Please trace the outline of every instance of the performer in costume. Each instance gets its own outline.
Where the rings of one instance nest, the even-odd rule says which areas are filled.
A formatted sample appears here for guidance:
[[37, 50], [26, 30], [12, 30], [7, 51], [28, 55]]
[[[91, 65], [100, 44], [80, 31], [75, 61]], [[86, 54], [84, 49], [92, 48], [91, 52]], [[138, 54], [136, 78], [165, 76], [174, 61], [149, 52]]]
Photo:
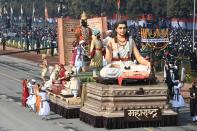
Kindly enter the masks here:
[[22, 106], [26, 107], [27, 98], [29, 97], [29, 92], [27, 86], [27, 79], [26, 79], [22, 81], [22, 87], [23, 85], [22, 94]]
[[176, 112], [179, 112], [179, 108], [186, 106], [185, 105], [184, 99], [183, 98], [181, 94], [181, 89], [183, 86], [183, 84], [178, 80], [173, 82], [175, 83], [174, 84], [173, 88], [174, 92], [173, 90], [174, 93], [172, 101], [172, 106]]
[[192, 119], [193, 122], [197, 122], [197, 90], [196, 81], [193, 81], [192, 86], [189, 90], [190, 90], [190, 112]]
[[38, 113], [40, 109], [40, 107], [41, 97], [39, 96], [40, 88], [41, 88], [40, 84], [36, 84], [34, 92], [35, 92], [36, 98], [36, 112]]
[[38, 95], [41, 97], [40, 108], [38, 115], [42, 116], [43, 121], [44, 120], [48, 120], [48, 115], [50, 115], [50, 108], [49, 104], [47, 100], [47, 96], [46, 91], [42, 89], [42, 91], [41, 89]]
[[93, 77], [97, 77], [96, 70], [97, 72], [97, 69], [102, 67], [103, 63], [103, 55], [102, 53], [103, 47], [100, 37], [100, 31], [97, 29], [96, 28], [93, 32], [94, 37], [93, 38], [91, 44], [90, 51], [91, 59], [90, 66], [93, 67]]
[[[127, 32], [127, 25], [126, 21], [118, 21], [115, 25], [115, 30], [114, 30], [116, 34], [115, 35], [109, 42], [106, 49], [106, 59], [108, 63], [108, 65], [107, 65], [101, 69], [100, 74], [101, 77], [104, 78], [109, 78], [128, 77], [134, 77], [137, 75], [139, 75], [148, 78], [150, 74], [150, 62], [144, 59], [140, 54], [135, 44], [134, 40], [131, 39], [133, 38], [129, 38], [129, 36]], [[131, 55], [134, 54], [139, 64], [139, 65], [134, 64], [131, 60]]]
[[165, 82], [167, 83], [169, 94], [169, 99], [172, 100], [174, 95], [174, 92], [173, 87], [175, 84], [174, 85], [175, 80], [176, 80], [180, 79], [178, 77], [178, 67], [172, 63], [174, 63], [175, 62], [168, 63], [170, 62], [166, 62], [164, 68], [164, 74]]
[[46, 54], [42, 54], [42, 63], [40, 65], [41, 69], [42, 67], [41, 74], [41, 78], [45, 83], [45, 77], [47, 72], [47, 68], [48, 64], [47, 60], [46, 56], [47, 58]]
[[28, 98], [27, 99], [26, 105], [27, 103], [27, 105], [30, 109], [31, 110], [35, 112], [36, 111], [35, 106], [36, 102], [36, 98], [34, 90], [36, 82], [36, 80], [32, 79], [28, 84], [28, 86], [27, 86], [29, 90], [29, 94], [30, 94]]
[[84, 55], [89, 52], [90, 48], [90, 44], [92, 39], [91, 36], [92, 38], [92, 32], [90, 28], [88, 27], [87, 22], [87, 16], [85, 12], [84, 11], [81, 15], [81, 26], [76, 28], [75, 32], [76, 40], [74, 43], [74, 48], [72, 56], [73, 65], [75, 65], [79, 72], [79, 68], [81, 68], [83, 72], [84, 70], [85, 72], [85, 66], [86, 66], [84, 62]]

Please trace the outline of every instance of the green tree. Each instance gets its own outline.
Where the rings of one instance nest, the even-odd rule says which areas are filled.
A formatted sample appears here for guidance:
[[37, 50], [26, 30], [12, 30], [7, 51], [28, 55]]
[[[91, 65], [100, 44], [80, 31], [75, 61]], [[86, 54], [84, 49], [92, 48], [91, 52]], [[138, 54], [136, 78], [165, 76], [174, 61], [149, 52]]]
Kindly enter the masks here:
[[[119, 12], [122, 14], [127, 14], [131, 17], [135, 17], [142, 14], [147, 14], [151, 13], [157, 16], [179, 17], [190, 17], [193, 13], [193, 0], [121, 0], [121, 6]], [[74, 18], [79, 18], [83, 10], [87, 12], [88, 15], [93, 16], [98, 16], [102, 15], [111, 16], [116, 12], [118, 11], [117, 6], [117, 0], [63, 0], [64, 7], [63, 12], [64, 16], [71, 16]], [[11, 5], [14, 11], [14, 16], [16, 16], [20, 15], [20, 8], [21, 4], [23, 5], [24, 15], [25, 16], [32, 16], [32, 11], [33, 6], [32, 5], [33, 1], [34, 1], [35, 5], [36, 16], [40, 17], [44, 17], [44, 11], [45, 1], [48, 9], [49, 17], [57, 17], [58, 15], [57, 8], [60, 2], [60, 0], [5, 0], [1, 0], [1, 8], [6, 2], [7, 1], [8, 11], [10, 14], [10, 5]]]

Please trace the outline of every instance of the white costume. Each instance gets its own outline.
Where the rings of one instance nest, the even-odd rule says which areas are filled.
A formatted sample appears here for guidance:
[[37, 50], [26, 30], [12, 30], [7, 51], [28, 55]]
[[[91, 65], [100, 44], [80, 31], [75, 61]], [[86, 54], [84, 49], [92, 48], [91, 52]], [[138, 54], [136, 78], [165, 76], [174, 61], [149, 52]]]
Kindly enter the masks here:
[[113, 37], [108, 36], [104, 39], [103, 40], [103, 46], [106, 47], [108, 43], [112, 38]]
[[[108, 36], [104, 39], [103, 40], [103, 44], [104, 48], [106, 48], [108, 43], [112, 38], [113, 37]], [[105, 58], [104, 57], [103, 55], [103, 66], [106, 66], [107, 64], [107, 62]]]
[[77, 68], [77, 72], [78, 72], [81, 70], [79, 69], [85, 66], [84, 56], [85, 54], [85, 49], [84, 48], [80, 43], [79, 45], [75, 47], [77, 51], [76, 57], [75, 60], [75, 67]]
[[[27, 102], [26, 103], [28, 107], [29, 107], [34, 111], [35, 111], [36, 97], [34, 93], [34, 90], [35, 84], [31, 84], [30, 81], [27, 85], [27, 86], [29, 90], [29, 94], [30, 94], [28, 98], [27, 97]], [[33, 79], [32, 82], [34, 82]]]
[[49, 90], [52, 86], [52, 82], [55, 80], [57, 80], [58, 70], [59, 69], [54, 68], [56, 69], [51, 69], [53, 70], [51, 74], [50, 75], [50, 79], [44, 83], [43, 91], [44, 90], [45, 90], [49, 88]]
[[47, 96], [46, 92], [42, 91], [39, 93], [38, 94], [41, 98], [40, 106], [40, 110], [38, 114], [38, 115], [42, 116], [46, 116], [50, 114], [50, 107], [48, 102], [47, 101]]
[[[76, 97], [78, 96], [78, 92], [80, 88], [81, 84], [81, 82], [77, 75], [77, 71], [75, 67], [72, 67], [72, 69], [66, 71], [66, 75], [69, 76], [67, 75], [71, 76], [70, 81], [67, 82], [65, 86], [67, 88], [63, 90], [62, 89], [61, 94], [65, 95], [68, 94], [73, 94], [75, 98]], [[71, 72], [73, 71], [73, 72], [71, 75], [70, 72]]]
[[181, 87], [184, 85], [182, 83], [178, 83], [178, 85], [175, 85], [173, 88], [174, 94], [172, 102], [172, 107], [175, 107], [176, 108], [185, 106], [185, 103], [183, 98], [181, 94]]
[[[129, 54], [130, 56], [132, 53], [132, 43], [131, 41], [133, 40], [129, 40], [123, 47], [118, 45], [117, 43], [117, 50], [115, 50], [112, 52], [112, 62], [101, 69], [100, 74], [101, 77], [106, 78], [116, 78], [122, 75], [122, 73], [128, 71], [124, 69], [126, 68], [124, 67], [130, 68], [129, 71], [146, 71], [150, 73], [150, 68], [146, 67], [148, 66], [142, 65], [138, 65], [134, 64], [131, 60], [125, 61], [120, 61], [122, 60], [117, 61], [113, 60], [113, 58], [119, 59], [117, 58], [120, 56], [121, 59], [127, 59]], [[118, 65], [121, 67], [119, 68], [112, 67], [110, 66], [114, 64]], [[118, 55], [119, 53], [119, 56]]]

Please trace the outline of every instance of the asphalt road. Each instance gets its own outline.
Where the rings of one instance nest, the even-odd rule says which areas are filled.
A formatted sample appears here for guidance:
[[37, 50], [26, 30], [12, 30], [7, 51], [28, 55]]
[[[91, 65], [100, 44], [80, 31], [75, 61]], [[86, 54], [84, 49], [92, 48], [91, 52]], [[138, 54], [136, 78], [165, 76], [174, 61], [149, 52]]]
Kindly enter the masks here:
[[[40, 70], [38, 66], [37, 67], [38, 63], [34, 63], [30, 61], [14, 58], [7, 56], [0, 56], [0, 131], [26, 131], [24, 130], [33, 131], [107, 131], [107, 129], [101, 128], [94, 128], [82, 122], [78, 119], [65, 119], [58, 115], [51, 112], [50, 120], [46, 121], [41, 119], [41, 117], [34, 113], [28, 111], [28, 109], [21, 106], [21, 95], [22, 87], [21, 85], [22, 79], [29, 77], [38, 79], [40, 75]], [[114, 130], [117, 131], [197, 131], [197, 124], [193, 124], [190, 119], [188, 104], [186, 107], [180, 110], [179, 118], [180, 122], [180, 126], [172, 127], [144, 128], [122, 129]]]

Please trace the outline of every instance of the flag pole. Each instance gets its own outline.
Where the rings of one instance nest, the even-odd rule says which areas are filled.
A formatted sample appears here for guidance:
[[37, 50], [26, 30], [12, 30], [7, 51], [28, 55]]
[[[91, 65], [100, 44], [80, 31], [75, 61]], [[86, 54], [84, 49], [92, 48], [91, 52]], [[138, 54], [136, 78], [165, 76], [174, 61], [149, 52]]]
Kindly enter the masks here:
[[44, 13], [44, 29], [46, 25], [46, 0], [45, 0]]
[[118, 8], [117, 13], [117, 20], [121, 19], [120, 18], [120, 0], [117, 0], [117, 10]]
[[193, 51], [194, 53], [195, 40], [195, 26], [196, 24], [195, 21], [196, 23], [195, 18], [195, 14], [196, 16], [195, 12], [195, 8], [196, 0], [194, 0], [194, 4], [193, 17]]
[[21, 26], [21, 30], [20, 41], [21, 46], [23, 46], [22, 39], [22, 17], [23, 13], [22, 4], [21, 5], [21, 18], [20, 22]]
[[32, 15], [32, 29], [34, 25], [34, 19], [35, 15], [34, 17], [35, 12], [34, 1], [35, 0], [33, 0], [33, 4]]
[[13, 11], [11, 4], [10, 2], [10, 18], [11, 30], [10, 30], [12, 33], [12, 23]]
[[[33, 0], [33, 4], [32, 15], [32, 22], [31, 20], [32, 24], [31, 34], [31, 36], [33, 31], [34, 25], [34, 16], [35, 18], [34, 14], [35, 16], [35, 11], [34, 0]], [[35, 49], [34, 48], [33, 41], [33, 37], [31, 37], [31, 48]], [[32, 47], [32, 45], [33, 45], [33, 46]]]

